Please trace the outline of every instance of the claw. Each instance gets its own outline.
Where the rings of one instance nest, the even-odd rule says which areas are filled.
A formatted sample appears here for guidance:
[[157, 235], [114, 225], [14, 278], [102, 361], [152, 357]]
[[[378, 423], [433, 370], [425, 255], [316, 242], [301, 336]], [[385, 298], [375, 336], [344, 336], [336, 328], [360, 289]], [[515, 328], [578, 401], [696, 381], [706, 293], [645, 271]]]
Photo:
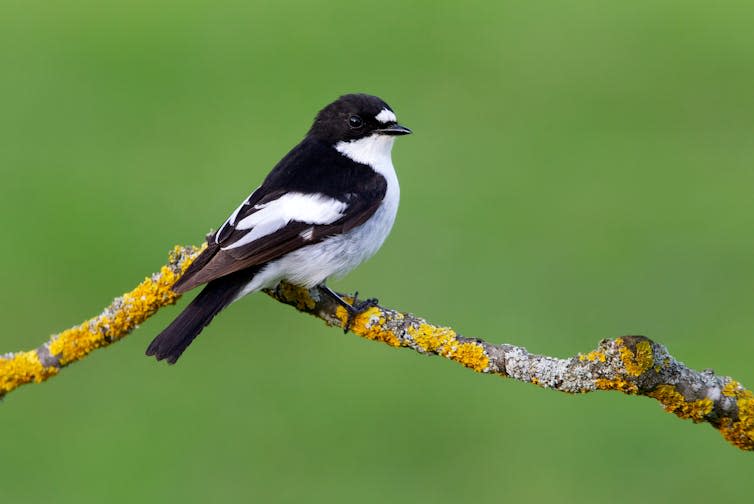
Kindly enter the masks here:
[[379, 301], [375, 298], [370, 298], [360, 302], [358, 300], [358, 291], [354, 295], [352, 304], [347, 308], [348, 316], [346, 323], [344, 326], [344, 334], [349, 331], [355, 318], [369, 309], [377, 305]]
[[372, 298], [359, 302], [358, 299], [358, 291], [354, 294], [352, 303], [349, 303], [344, 300], [336, 293], [330, 289], [324, 284], [320, 284], [318, 288], [330, 297], [347, 311], [348, 316], [344, 326], [344, 333], [347, 333], [350, 329], [355, 318], [367, 310], [372, 307], [377, 306], [378, 302], [377, 298]]

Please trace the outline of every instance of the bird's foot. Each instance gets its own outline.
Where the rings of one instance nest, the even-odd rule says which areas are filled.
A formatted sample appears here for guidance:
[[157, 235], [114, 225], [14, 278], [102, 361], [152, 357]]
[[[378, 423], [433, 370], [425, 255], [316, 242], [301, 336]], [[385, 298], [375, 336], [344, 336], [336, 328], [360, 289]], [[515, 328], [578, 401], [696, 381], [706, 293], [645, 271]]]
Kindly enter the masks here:
[[348, 313], [348, 317], [344, 326], [344, 334], [349, 331], [355, 318], [371, 308], [378, 305], [378, 299], [374, 298], [370, 298], [362, 301], [358, 301], [358, 291], [354, 293], [352, 302], [346, 309]]
[[358, 292], [355, 293], [350, 304], [342, 298], [323, 283], [319, 285], [319, 289], [323, 292], [339, 305], [343, 307], [347, 313], [347, 318], [344, 324], [344, 333], [347, 333], [350, 329], [355, 318], [370, 308], [377, 306], [378, 302], [377, 298], [372, 298], [361, 301], [358, 300]]

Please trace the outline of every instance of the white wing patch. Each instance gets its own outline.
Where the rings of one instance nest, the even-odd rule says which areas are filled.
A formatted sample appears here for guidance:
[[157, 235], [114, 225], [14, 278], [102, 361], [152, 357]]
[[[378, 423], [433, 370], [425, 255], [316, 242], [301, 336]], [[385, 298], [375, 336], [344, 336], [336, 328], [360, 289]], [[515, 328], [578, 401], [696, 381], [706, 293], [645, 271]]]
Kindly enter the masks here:
[[215, 243], [219, 243], [219, 237], [223, 232], [226, 226], [233, 226], [239, 213], [244, 206], [248, 205], [250, 200], [258, 188], [258, 187], [253, 191], [252, 191], [251, 195], [247, 198], [237, 207], [223, 224], [220, 228], [215, 235]]
[[[228, 246], [222, 249], [226, 250], [236, 248], [252, 242], [262, 237], [273, 233], [284, 227], [291, 221], [296, 221], [311, 224], [329, 224], [343, 217], [344, 212], [348, 205], [344, 202], [321, 194], [307, 194], [294, 192], [286, 194], [275, 200], [255, 206], [258, 211], [240, 220], [235, 227], [239, 230], [250, 230], [242, 238]], [[310, 239], [312, 236], [307, 237], [302, 234], [303, 239]]]
[[385, 108], [383, 108], [374, 118], [381, 123], [386, 124], [392, 122], [396, 122], [397, 118], [395, 114], [391, 111]]

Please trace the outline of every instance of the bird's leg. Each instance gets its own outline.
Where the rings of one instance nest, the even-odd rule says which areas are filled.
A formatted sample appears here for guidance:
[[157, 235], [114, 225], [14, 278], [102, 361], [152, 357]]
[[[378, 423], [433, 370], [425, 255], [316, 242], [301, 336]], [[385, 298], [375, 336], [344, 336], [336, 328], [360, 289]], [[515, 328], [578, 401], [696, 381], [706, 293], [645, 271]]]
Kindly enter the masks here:
[[355, 293], [353, 297], [353, 302], [351, 305], [323, 283], [318, 286], [319, 289], [347, 311], [348, 316], [344, 328], [344, 333], [347, 333], [350, 328], [355, 317], [356, 317], [370, 308], [378, 304], [378, 299], [372, 298], [359, 302], [358, 299], [358, 292]]

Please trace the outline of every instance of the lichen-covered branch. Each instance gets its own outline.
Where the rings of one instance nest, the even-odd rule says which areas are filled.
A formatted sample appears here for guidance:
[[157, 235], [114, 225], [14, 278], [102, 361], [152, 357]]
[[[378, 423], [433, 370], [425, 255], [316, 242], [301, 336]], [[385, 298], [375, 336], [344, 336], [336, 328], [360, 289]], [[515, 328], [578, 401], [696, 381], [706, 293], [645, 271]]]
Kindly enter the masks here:
[[117, 298], [97, 316], [51, 337], [45, 343], [33, 350], [0, 355], [0, 398], [21, 385], [32, 382], [39, 383], [55, 375], [64, 367], [87, 356], [93, 350], [107, 346], [127, 335], [163, 306], [175, 303], [180, 296], [172, 292], [171, 287], [185, 270], [204, 248], [202, 247], [177, 247], [170, 252], [168, 264], [142, 282], [133, 290]]
[[[565, 359], [531, 354], [521, 347], [507, 344], [493, 344], [477, 339], [463, 337], [450, 328], [437, 326], [411, 314], [376, 306], [364, 312], [352, 322], [351, 331], [360, 336], [396, 347], [408, 347], [420, 353], [445, 357], [477, 372], [507, 377], [567, 393], [584, 393], [599, 390], [615, 390], [632, 395], [644, 395], [658, 400], [668, 412], [695, 422], [706, 422], [718, 429], [726, 440], [744, 450], [754, 450], [754, 394], [736, 381], [708, 370], [699, 372], [688, 368], [670, 355], [665, 347], [643, 336], [627, 336], [601, 341], [596, 350]], [[178, 297], [169, 289], [202, 249], [193, 247], [176, 247], [171, 253], [169, 263], [130, 292], [118, 298], [98, 316], [52, 337], [40, 347], [31, 351], [0, 355], [0, 397], [25, 383], [44, 381], [67, 365], [84, 357], [93, 350], [107, 345], [123, 337], [163, 306], [174, 303]], [[283, 283], [265, 292], [275, 299], [321, 319], [330, 325], [343, 327], [347, 317], [346, 310], [315, 288], [309, 290]]]
[[[670, 355], [665, 347], [643, 336], [629, 336], [602, 340], [596, 350], [566, 359], [531, 354], [524, 348], [508, 344], [492, 344], [479, 339], [463, 337], [450, 328], [437, 326], [411, 314], [376, 306], [361, 315], [352, 323], [351, 331], [364, 338], [380, 341], [395, 347], [407, 347], [423, 354], [440, 355], [477, 372], [507, 377], [567, 393], [584, 393], [600, 390], [615, 390], [632, 395], [644, 395], [658, 400], [668, 412], [695, 422], [706, 422], [719, 429], [725, 439], [744, 450], [754, 450], [754, 395], [735, 380], [707, 370], [701, 372], [690, 369]], [[321, 319], [330, 325], [343, 326], [347, 316], [345, 310], [316, 289], [307, 290], [287, 284], [282, 284], [267, 292], [274, 298]]]

